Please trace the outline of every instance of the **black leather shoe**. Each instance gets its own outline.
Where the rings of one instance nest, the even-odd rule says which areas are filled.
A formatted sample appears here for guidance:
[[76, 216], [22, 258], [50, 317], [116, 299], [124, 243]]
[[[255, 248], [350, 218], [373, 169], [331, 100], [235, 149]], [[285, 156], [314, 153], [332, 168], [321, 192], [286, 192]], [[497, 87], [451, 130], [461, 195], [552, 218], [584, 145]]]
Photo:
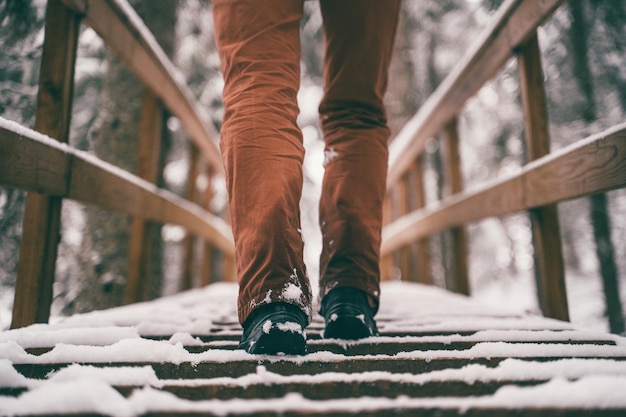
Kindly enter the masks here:
[[325, 296], [322, 302], [322, 307], [320, 312], [323, 316], [325, 320], [324, 338], [344, 339], [355, 340], [379, 335], [373, 315], [373, 311], [368, 301], [368, 295], [364, 292], [355, 288], [347, 287], [340, 287], [332, 290]]
[[305, 330], [308, 321], [305, 313], [298, 307], [290, 304], [280, 303], [271, 303], [255, 309], [243, 325], [244, 331], [238, 347], [252, 354], [263, 354], [274, 355], [280, 353], [290, 355], [303, 355], [307, 353], [306, 335]]

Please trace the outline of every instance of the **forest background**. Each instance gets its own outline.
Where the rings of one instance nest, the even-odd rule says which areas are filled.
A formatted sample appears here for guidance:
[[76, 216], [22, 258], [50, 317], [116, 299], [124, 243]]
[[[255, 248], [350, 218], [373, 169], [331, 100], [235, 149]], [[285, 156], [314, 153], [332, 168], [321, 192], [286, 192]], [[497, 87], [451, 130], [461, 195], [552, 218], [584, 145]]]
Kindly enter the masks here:
[[[603, 0], [569, 0], [539, 31], [549, 108], [553, 151], [623, 121], [626, 110], [626, 2]], [[559, 204], [559, 210], [571, 320], [582, 327], [624, 333], [624, 314], [620, 300], [626, 299], [626, 266], [626, 189]], [[394, 135], [416, 111], [464, 54], [501, 4], [500, 0], [404, 0], [386, 99], [390, 126]], [[93, 31], [84, 27], [79, 41], [71, 144], [134, 173], [136, 165], [139, 117], [143, 87], [103, 44]], [[122, 304], [126, 272], [129, 217], [65, 200], [62, 217], [63, 227], [56, 272], [52, 315], [59, 316], [116, 306]], [[513, 59], [465, 107], [459, 119], [464, 184], [470, 190], [491, 177], [518, 171], [525, 162], [524, 133], [516, 64]], [[210, 0], [135, 0], [130, 2], [184, 78], [200, 104], [207, 122], [219, 129], [222, 113], [221, 92], [223, 84], [214, 42]], [[471, 293], [481, 301], [538, 313], [534, 280], [532, 239], [528, 215], [522, 214], [475, 223], [468, 227]], [[0, 0], [0, 116], [29, 127], [33, 127], [45, 12], [45, 0]], [[302, 50], [302, 84], [298, 99], [301, 111], [298, 121], [303, 131], [307, 154], [304, 167], [305, 183], [301, 206], [307, 267], [313, 283], [317, 280], [317, 259], [322, 244], [317, 224], [317, 202], [323, 174], [323, 142], [318, 126], [317, 107], [322, 94], [323, 44], [319, 3], [307, 0], [301, 28]], [[0, 331], [9, 326], [16, 275], [25, 192], [0, 187]], [[181, 282], [184, 230], [174, 225], [153, 227], [155, 249], [146, 299], [177, 292]], [[185, 193], [190, 150], [178, 120], [169, 116], [164, 124], [163, 176], [158, 184], [181, 195]], [[445, 195], [439, 139], [434, 137], [427, 145], [425, 182], [429, 203]], [[444, 286], [448, 265], [448, 238], [445, 232], [430, 239], [433, 282]], [[213, 182], [215, 198], [210, 209], [224, 215], [226, 198], [223, 183]], [[619, 280], [619, 294], [604, 291], [607, 280]]]

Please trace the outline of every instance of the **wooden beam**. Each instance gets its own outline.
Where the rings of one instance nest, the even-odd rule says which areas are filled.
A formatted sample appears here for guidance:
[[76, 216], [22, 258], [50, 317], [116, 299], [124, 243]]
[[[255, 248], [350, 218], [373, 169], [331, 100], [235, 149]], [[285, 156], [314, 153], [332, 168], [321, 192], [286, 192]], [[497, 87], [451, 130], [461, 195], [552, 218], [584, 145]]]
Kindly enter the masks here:
[[[447, 281], [453, 291], [463, 294], [469, 295], [469, 282], [467, 260], [467, 245], [465, 231], [463, 226], [456, 226], [450, 229], [450, 234], [452, 245], [451, 249], [452, 259], [449, 274]], [[463, 186], [459, 146], [459, 141], [457, 119], [453, 118], [444, 128], [442, 141], [445, 151], [445, 161], [446, 179], [449, 189], [449, 195], [454, 195], [462, 192]]]
[[[195, 235], [188, 230], [183, 241], [183, 271], [180, 289], [184, 291], [193, 288], [194, 263], [194, 251]], [[191, 149], [189, 157], [190, 165], [188, 173], [186, 195], [187, 199], [192, 202], [197, 203], [198, 197], [197, 187], [196, 184], [199, 173], [199, 154], [198, 150], [195, 146], [191, 145]]]
[[[540, 308], [545, 316], [563, 320], [569, 320], [567, 297], [565, 285], [565, 269], [562, 251], [558, 213], [556, 203], [529, 209], [533, 232], [536, 283]], [[550, 153], [550, 141], [547, 102], [545, 94], [541, 56], [536, 32], [528, 41], [521, 46], [518, 58], [521, 96], [525, 119], [526, 144], [528, 160], [533, 161]]]
[[[59, 197], [51, 197], [31, 192], [26, 197], [24, 216], [11, 328], [23, 327], [38, 322], [48, 322], [53, 295], [53, 286], [58, 243], [60, 238], [60, 220], [62, 201]], [[35, 130], [56, 138], [62, 142], [67, 142], [69, 138], [74, 72], [77, 42], [79, 34], [80, 17], [64, 8], [58, 0], [51, 0], [47, 3], [45, 34], [40, 73], [35, 122]], [[64, 167], [50, 166], [48, 168], [62, 174], [68, 174]], [[46, 176], [45, 172], [40, 171], [37, 175]], [[34, 161], [36, 166], [40, 161]]]
[[[84, 152], [66, 146], [28, 129], [0, 118], [0, 185], [19, 188], [29, 191], [36, 191], [53, 196], [67, 198], [106, 209], [120, 211], [130, 215], [143, 217], [156, 222], [177, 224], [191, 230], [214, 244], [229, 257], [234, 257], [234, 245], [230, 226], [220, 218], [170, 192]], [[43, 174], [38, 168], [40, 160], [47, 161], [55, 161], [56, 170]], [[12, 173], [14, 167], [18, 167], [22, 174], [21, 179]]]
[[[161, 156], [163, 127], [163, 109], [157, 96], [151, 90], [146, 90], [144, 94], [139, 133], [137, 175], [141, 178], [153, 183], [157, 182], [159, 174]], [[145, 300], [146, 283], [149, 279], [149, 272], [151, 263], [152, 243], [154, 224], [148, 223], [141, 217], [134, 216], [131, 225], [128, 265], [128, 274], [124, 296], [124, 304], [128, 304]]]
[[[409, 189], [408, 183], [409, 179], [407, 174], [400, 179], [397, 184], [395, 190], [395, 200], [394, 208], [396, 209], [394, 217], [399, 217], [407, 214], [410, 212]], [[408, 246], [403, 248], [399, 248], [396, 254], [396, 265], [400, 272], [400, 279], [409, 281], [412, 275], [411, 270], [410, 249]]]
[[[393, 274], [394, 265], [392, 253], [394, 251], [389, 251], [383, 256], [381, 251], [380, 262], [381, 280], [389, 280], [392, 278]], [[391, 191], [387, 189], [387, 193], [384, 199], [383, 204], [383, 227], [388, 224], [393, 223], [393, 217], [391, 201]]]
[[96, 1], [76, 0], [62, 0], [66, 6], [84, 15], [85, 23], [92, 28], [142, 82], [154, 91], [163, 101], [169, 110], [180, 119], [185, 129], [206, 160], [216, 173], [223, 174], [223, 164], [217, 144], [218, 133], [211, 123], [205, 123], [200, 116], [199, 107], [187, 86], [176, 77], [177, 71], [174, 67], [134, 9], [125, 0], [100, 0]]
[[[415, 241], [416, 253], [416, 281], [425, 284], [432, 284], [432, 280], [430, 268], [429, 241], [427, 237]], [[413, 198], [411, 210], [420, 209], [426, 206], [426, 202], [424, 180], [422, 157], [417, 157], [412, 171], [411, 184], [413, 192], [412, 194]]]
[[444, 125], [457, 115], [467, 100], [475, 94], [512, 56], [515, 49], [532, 35], [537, 27], [544, 22], [564, 0], [508, 0], [499, 10], [492, 23], [454, 68], [424, 104], [416, 115], [411, 119], [391, 142], [389, 150], [389, 170], [387, 180], [387, 188], [391, 187], [411, 165], [415, 159], [423, 150], [427, 141], [443, 130]]
[[503, 216], [536, 207], [626, 187], [626, 122], [580, 141], [527, 164], [519, 173], [484, 184], [478, 189], [461, 193], [402, 217], [384, 227], [381, 255], [385, 256], [402, 246], [450, 227], [477, 221], [491, 217]]
[[[214, 275], [213, 271], [214, 267], [214, 250], [213, 246], [210, 242], [204, 241], [203, 243], [202, 258], [202, 263], [200, 281], [200, 285], [203, 287], [213, 282]], [[211, 212], [211, 204], [213, 197], [212, 173], [210, 167], [206, 166], [205, 165], [206, 187], [203, 191], [203, 206], [207, 211]]]

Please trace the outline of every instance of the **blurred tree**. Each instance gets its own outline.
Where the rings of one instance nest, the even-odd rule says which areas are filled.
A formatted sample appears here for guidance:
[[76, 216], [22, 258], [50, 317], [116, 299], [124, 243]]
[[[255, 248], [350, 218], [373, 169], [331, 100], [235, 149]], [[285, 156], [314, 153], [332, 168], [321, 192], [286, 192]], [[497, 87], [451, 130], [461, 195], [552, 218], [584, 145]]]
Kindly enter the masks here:
[[[620, 299], [618, 269], [615, 257], [615, 252], [611, 237], [611, 224], [606, 193], [593, 195], [589, 198], [590, 206], [590, 215], [598, 260], [606, 304], [606, 313], [608, 317], [610, 332], [621, 334], [625, 332], [625, 327], [623, 311]], [[568, 4], [571, 20], [571, 24], [568, 32], [570, 40], [569, 46], [572, 59], [574, 80], [581, 94], [579, 105], [579, 117], [587, 124], [595, 122], [597, 118], [597, 109], [594, 93], [593, 77], [588, 50], [589, 29], [585, 9], [587, 5], [581, 0], [571, 0]], [[609, 28], [620, 27], [620, 17], [622, 28], [626, 24], [626, 15], [623, 3], [609, 5], [597, 1], [593, 8], [600, 9], [609, 9], [600, 14], [604, 17], [604, 24]]]
[[[32, 126], [34, 122], [35, 98], [37, 90], [38, 74], [41, 50], [41, 35], [44, 23], [42, 11], [33, 1], [19, 0], [0, 0], [0, 72], [0, 116], [27, 126]], [[0, 188], [0, 287], [14, 288], [19, 250], [25, 193], [19, 190]]]
[[[79, 312], [116, 306], [122, 304], [126, 278], [129, 235], [129, 216], [87, 206], [85, 210], [86, 221], [82, 248], [78, 255], [80, 259], [74, 274], [78, 278], [76, 296], [66, 307], [65, 312]], [[105, 59], [107, 69], [99, 99], [99, 108], [88, 135], [91, 150], [97, 156], [130, 172], [136, 172], [138, 132], [144, 87], [116, 56], [108, 52]], [[156, 2], [148, 0], [138, 0], [131, 3], [166, 53], [171, 56], [174, 49], [177, 2]], [[162, 258], [162, 246], [160, 236], [160, 226], [152, 224], [150, 228], [152, 251], [150, 273], [142, 279], [148, 279], [147, 292], [144, 297], [149, 299], [161, 296]], [[160, 178], [157, 185], [163, 182]]]

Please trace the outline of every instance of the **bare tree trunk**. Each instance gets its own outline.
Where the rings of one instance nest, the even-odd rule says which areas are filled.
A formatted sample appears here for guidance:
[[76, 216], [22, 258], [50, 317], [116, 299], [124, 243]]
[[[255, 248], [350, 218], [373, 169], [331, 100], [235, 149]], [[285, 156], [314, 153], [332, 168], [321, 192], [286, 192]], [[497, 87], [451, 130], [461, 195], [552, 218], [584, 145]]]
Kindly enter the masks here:
[[[83, 245], [80, 290], [73, 304], [73, 310], [80, 311], [106, 308], [122, 304], [128, 266], [127, 259], [129, 247], [129, 217], [123, 214], [110, 212], [101, 209], [88, 207], [86, 211], [86, 234]], [[100, 101], [101, 107], [98, 115], [90, 131], [89, 139], [94, 153], [100, 158], [116, 165], [130, 172], [136, 172], [137, 164], [137, 148], [142, 101], [145, 87], [134, 76], [112, 53], [108, 53], [106, 63], [108, 68]], [[157, 2], [149, 0], [138, 0], [132, 4], [168, 55], [172, 54], [175, 37], [175, 26], [177, 1]], [[162, 264], [162, 243], [160, 237], [160, 225], [149, 224], [152, 255], [149, 273], [144, 279], [149, 279], [144, 297], [148, 299], [158, 297], [161, 291]], [[156, 184], [163, 183], [161, 178]]]
[[[624, 316], [620, 299], [618, 271], [611, 236], [610, 218], [607, 205], [606, 194], [598, 194], [590, 197], [590, 215], [595, 241], [596, 251], [601, 273], [606, 304], [606, 313], [608, 317], [610, 330], [613, 333], [623, 334], [625, 330]], [[568, 3], [571, 17], [571, 26], [569, 32], [570, 39], [573, 70], [574, 77], [583, 96], [583, 102], [581, 106], [581, 118], [588, 123], [595, 121], [597, 116], [593, 92], [592, 74], [589, 65], [588, 48], [587, 41], [589, 32], [585, 18], [583, 0], [573, 0]]]

